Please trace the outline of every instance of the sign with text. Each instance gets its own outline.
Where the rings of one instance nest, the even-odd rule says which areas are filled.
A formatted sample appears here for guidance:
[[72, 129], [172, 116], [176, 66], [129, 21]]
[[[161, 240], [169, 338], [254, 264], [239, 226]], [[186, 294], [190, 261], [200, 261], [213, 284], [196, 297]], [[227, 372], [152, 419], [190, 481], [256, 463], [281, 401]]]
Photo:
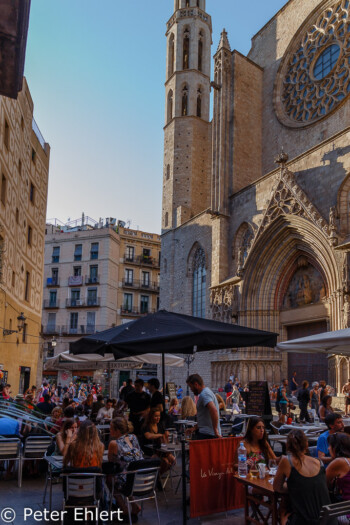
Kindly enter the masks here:
[[168, 382], [167, 385], [167, 392], [170, 400], [174, 398], [176, 398], [176, 387], [174, 382]]
[[250, 381], [249, 384], [249, 391], [247, 396], [246, 405], [246, 413], [251, 415], [264, 416], [272, 416], [271, 406], [267, 381]]
[[234, 477], [234, 466], [236, 450], [239, 446], [241, 438], [220, 438], [206, 440], [190, 441], [190, 510], [191, 518], [223, 512], [244, 507], [244, 488], [238, 483]]

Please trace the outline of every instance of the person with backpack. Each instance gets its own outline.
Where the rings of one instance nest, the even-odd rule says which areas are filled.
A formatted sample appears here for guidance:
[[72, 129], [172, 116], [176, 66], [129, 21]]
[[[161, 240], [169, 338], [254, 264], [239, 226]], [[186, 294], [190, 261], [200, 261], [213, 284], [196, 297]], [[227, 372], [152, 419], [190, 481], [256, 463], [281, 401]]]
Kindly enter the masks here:
[[283, 378], [282, 383], [277, 392], [276, 409], [278, 411], [279, 415], [279, 420], [281, 423], [285, 423], [287, 412], [288, 405], [289, 401], [287, 397], [288, 380]]

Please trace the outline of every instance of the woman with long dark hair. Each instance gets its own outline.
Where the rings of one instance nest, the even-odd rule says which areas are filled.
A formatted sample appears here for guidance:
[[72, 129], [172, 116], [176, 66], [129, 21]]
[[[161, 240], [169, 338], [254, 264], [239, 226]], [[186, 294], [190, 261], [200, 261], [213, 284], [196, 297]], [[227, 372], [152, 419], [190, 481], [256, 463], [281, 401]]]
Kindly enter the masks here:
[[326, 474], [328, 486], [331, 486], [335, 481], [337, 488], [337, 492], [339, 495], [339, 500], [350, 500], [350, 435], [343, 433], [336, 433], [328, 436], [329, 451], [332, 458], [331, 462], [327, 468]]
[[302, 388], [298, 391], [297, 398], [299, 402], [300, 414], [300, 420], [303, 421], [310, 422], [310, 419], [308, 413], [308, 406], [310, 399], [310, 394], [308, 389], [309, 385], [309, 382], [305, 380], [302, 384]]
[[[274, 490], [280, 493], [288, 493], [289, 502], [291, 507], [291, 512], [281, 508], [281, 525], [318, 525], [320, 512], [323, 505], [330, 504], [330, 498], [327, 486], [326, 479], [325, 468], [320, 460], [307, 455], [308, 451], [308, 441], [303, 431], [299, 430], [293, 430], [288, 434], [287, 443], [287, 448], [288, 456], [281, 459], [273, 485]], [[336, 520], [330, 520], [329, 525], [337, 524]]]
[[264, 420], [259, 417], [251, 417], [249, 420], [246, 432], [244, 438], [244, 445], [247, 451], [247, 462], [249, 467], [251, 467], [257, 463], [264, 463], [268, 466], [269, 459], [276, 459], [276, 457], [268, 442]]
[[322, 398], [321, 403], [321, 405], [319, 411], [320, 419], [323, 423], [324, 422], [327, 415], [334, 412], [332, 406], [331, 407], [332, 401], [332, 396], [328, 395], [326, 395]]

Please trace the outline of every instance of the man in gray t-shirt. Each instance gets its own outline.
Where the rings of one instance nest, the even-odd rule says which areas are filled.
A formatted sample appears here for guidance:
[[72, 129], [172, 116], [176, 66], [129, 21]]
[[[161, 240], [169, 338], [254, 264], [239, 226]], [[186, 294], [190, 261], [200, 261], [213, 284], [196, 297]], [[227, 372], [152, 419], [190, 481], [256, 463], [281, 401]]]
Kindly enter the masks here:
[[195, 439], [211, 439], [217, 437], [221, 437], [221, 432], [219, 418], [219, 407], [215, 394], [207, 387], [205, 387], [203, 380], [198, 374], [192, 374], [187, 378], [187, 383], [194, 395], [198, 396], [197, 407], [197, 425], [190, 430], [196, 432]]

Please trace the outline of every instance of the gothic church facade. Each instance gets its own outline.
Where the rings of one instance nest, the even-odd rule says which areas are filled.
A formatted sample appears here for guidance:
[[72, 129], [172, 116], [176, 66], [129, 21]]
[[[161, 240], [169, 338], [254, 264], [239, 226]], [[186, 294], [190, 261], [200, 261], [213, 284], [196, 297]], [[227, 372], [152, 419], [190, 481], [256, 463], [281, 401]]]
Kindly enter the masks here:
[[[211, 75], [212, 27], [205, 0], [175, 0], [173, 13], [167, 24], [166, 96], [162, 220], [161, 308], [277, 332], [281, 340], [350, 327], [350, 0], [290, 0], [253, 38], [248, 57], [231, 50], [227, 33], [223, 31], [214, 59], [214, 71]], [[300, 379], [325, 379], [338, 388], [350, 377], [349, 360], [342, 357], [283, 355], [266, 348], [240, 349], [197, 354], [190, 370], [202, 374], [208, 386], [220, 387], [232, 373], [244, 382], [259, 379], [277, 382], [293, 369]], [[213, 93], [213, 115], [210, 119], [211, 89]], [[181, 384], [185, 379], [173, 375], [174, 380]]]

